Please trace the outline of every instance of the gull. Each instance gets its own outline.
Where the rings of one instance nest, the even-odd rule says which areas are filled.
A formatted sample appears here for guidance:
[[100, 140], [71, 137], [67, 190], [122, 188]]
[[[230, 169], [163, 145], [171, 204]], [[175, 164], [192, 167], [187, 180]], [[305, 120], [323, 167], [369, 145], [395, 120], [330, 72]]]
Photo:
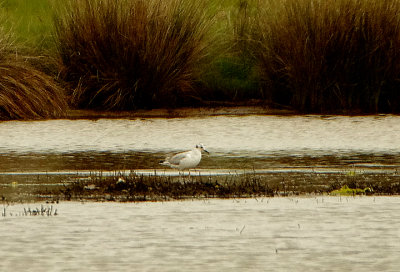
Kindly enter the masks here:
[[168, 166], [172, 168], [176, 168], [180, 170], [181, 171], [185, 169], [189, 169], [194, 168], [200, 163], [201, 159], [202, 151], [209, 153], [205, 148], [206, 147], [202, 144], [198, 144], [195, 148], [189, 151], [178, 153], [171, 157], [167, 157], [164, 161], [160, 162], [160, 164]]

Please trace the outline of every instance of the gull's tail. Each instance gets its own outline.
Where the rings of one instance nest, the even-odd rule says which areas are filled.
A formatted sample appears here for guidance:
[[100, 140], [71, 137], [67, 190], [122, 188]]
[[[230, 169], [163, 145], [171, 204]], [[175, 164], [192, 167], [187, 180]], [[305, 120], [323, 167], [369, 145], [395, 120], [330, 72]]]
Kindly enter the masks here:
[[160, 160], [159, 163], [160, 165], [171, 166], [170, 162], [169, 161], [168, 162], [169, 158], [168, 156], [165, 160]]

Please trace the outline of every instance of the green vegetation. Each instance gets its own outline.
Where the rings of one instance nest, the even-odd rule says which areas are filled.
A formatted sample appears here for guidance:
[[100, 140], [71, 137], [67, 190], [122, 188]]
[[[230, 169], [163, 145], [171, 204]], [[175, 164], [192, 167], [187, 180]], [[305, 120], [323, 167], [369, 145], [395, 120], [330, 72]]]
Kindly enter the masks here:
[[368, 187], [363, 189], [357, 188], [350, 188], [346, 185], [345, 185], [340, 188], [341, 189], [334, 190], [329, 194], [333, 195], [337, 195], [350, 196], [359, 195], [372, 194], [372, 189]]
[[250, 52], [243, 41], [244, 36], [248, 27], [246, 19], [248, 15], [246, 9], [247, 5], [241, 0], [224, 0], [220, 1], [213, 1], [220, 4], [214, 12], [216, 18], [213, 30], [214, 44], [209, 50], [208, 61], [202, 68], [202, 72], [200, 78], [199, 91], [204, 100], [231, 102], [235, 103], [252, 99], [263, 99], [263, 93], [261, 90], [259, 73], [257, 73], [255, 60], [251, 56]]
[[[70, 0], [63, 2], [52, 0], [3, 0], [0, 5], [0, 20], [2, 56], [0, 64], [21, 67], [25, 76], [31, 68], [35, 75], [39, 74], [54, 86], [62, 86], [65, 94], [55, 91], [60, 99], [74, 107], [107, 110], [129, 110], [143, 108], [170, 107], [226, 104], [234, 106], [253, 99], [269, 105], [287, 107], [301, 112], [324, 113], [353, 113], [400, 112], [400, 24], [400, 0], [283, 0], [210, 0], [206, 1], [178, 0], [167, 1], [151, 0], [118, 1], [112, 0]], [[48, 118], [60, 116], [49, 114], [15, 114], [8, 111], [27, 112], [27, 109], [13, 109], [23, 105], [0, 100], [1, 118]], [[25, 81], [27, 77], [16, 76], [14, 80]], [[34, 88], [36, 97], [42, 90]], [[50, 94], [43, 90], [43, 99]], [[26, 91], [21, 97], [29, 99]], [[45, 108], [42, 112], [55, 112]], [[66, 106], [57, 106], [65, 111]], [[12, 92], [19, 92], [17, 86]]]
[[3, 0], [0, 5], [1, 9], [1, 14], [4, 20], [3, 24], [6, 27], [13, 30], [19, 49], [24, 53], [30, 52], [31, 53], [41, 54], [45, 50], [50, 49], [54, 49], [54, 40], [52, 36], [53, 27], [52, 16], [51, 11], [50, 13], [51, 3], [56, 0]]

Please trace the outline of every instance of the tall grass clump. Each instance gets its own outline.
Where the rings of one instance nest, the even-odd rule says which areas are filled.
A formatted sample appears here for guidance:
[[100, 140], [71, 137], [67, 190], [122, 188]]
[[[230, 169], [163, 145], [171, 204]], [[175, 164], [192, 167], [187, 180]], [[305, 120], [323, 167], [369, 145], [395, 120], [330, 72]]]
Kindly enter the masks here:
[[67, 108], [67, 100], [65, 95], [63, 89], [59, 87], [53, 78], [22, 62], [15, 57], [14, 53], [17, 47], [12, 33], [5, 30], [0, 24], [0, 120], [23, 119], [35, 119], [52, 118], [64, 116]]
[[252, 45], [255, 59], [258, 61], [260, 73], [264, 81], [264, 91], [270, 100], [293, 107], [303, 112], [400, 112], [400, 0], [385, 0], [379, 1], [367, 0], [268, 0], [250, 3], [256, 6], [257, 14], [251, 22], [248, 30], [249, 40]]
[[0, 64], [0, 120], [27, 119], [37, 119], [56, 118], [65, 116], [67, 108], [67, 100], [64, 94], [64, 90], [56, 84], [53, 78], [31, 67], [27, 67], [23, 64], [9, 62], [1, 63]]
[[179, 106], [185, 100], [196, 95], [192, 87], [197, 77], [197, 66], [206, 53], [208, 42], [206, 34], [211, 20], [205, 11], [206, 2], [178, 0], [165, 1], [157, 0], [70, 0], [66, 10], [61, 10], [55, 20], [58, 48], [63, 67], [62, 77], [73, 86], [72, 101], [77, 107], [110, 110], [128, 110], [140, 108], [169, 107]]

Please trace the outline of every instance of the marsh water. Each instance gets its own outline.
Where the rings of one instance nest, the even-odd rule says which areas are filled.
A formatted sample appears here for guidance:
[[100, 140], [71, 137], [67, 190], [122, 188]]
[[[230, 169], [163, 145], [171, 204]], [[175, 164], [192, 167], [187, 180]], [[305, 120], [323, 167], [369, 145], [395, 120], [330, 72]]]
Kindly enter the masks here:
[[24, 209], [35, 208], [35, 204], [18, 204], [5, 207], [7, 215], [0, 218], [0, 231], [1, 235], [0, 254], [0, 271], [230, 271], [398, 271], [400, 264], [400, 197], [328, 197], [239, 199], [128, 203], [91, 203], [65, 202], [53, 204], [58, 216], [23, 216]]
[[[28, 203], [22, 204], [9, 204], [3, 201], [0, 220], [0, 271], [27, 271], [281, 271], [397, 271], [400, 264], [400, 197], [343, 197], [311, 196], [290, 198], [214, 199], [163, 202], [125, 203], [61, 202], [57, 204]], [[131, 171], [142, 173], [173, 174], [177, 172], [164, 169], [159, 163], [166, 155], [191, 148], [201, 141], [211, 153], [204, 156], [199, 166], [202, 175], [228, 174], [247, 169], [259, 174], [267, 172], [326, 173], [355, 170], [365, 172], [385, 173], [389, 176], [397, 176], [400, 163], [400, 116], [389, 115], [348, 117], [342, 116], [251, 116], [215, 116], [196, 118], [148, 118], [126, 119], [24, 121], [0, 122], [0, 190], [13, 188], [17, 178], [23, 174], [26, 182], [33, 186], [38, 175], [77, 173]], [[58, 215], [46, 216], [28, 216], [25, 210], [50, 204]]]
[[352, 117], [338, 116], [271, 116], [253, 115], [251, 116], [216, 116], [197, 118], [173, 118], [169, 119], [157, 118], [78, 120], [56, 120], [28, 122], [18, 121], [0, 122], [0, 172], [37, 172], [95, 170], [160, 169], [159, 161], [169, 154], [193, 148], [196, 143], [204, 143], [210, 152], [210, 156], [204, 156], [199, 169], [275, 169], [279, 168], [290, 169], [302, 167], [315, 168], [322, 167], [326, 168], [357, 167], [371, 169], [393, 169], [398, 167], [400, 162], [400, 116], [389, 115]]

